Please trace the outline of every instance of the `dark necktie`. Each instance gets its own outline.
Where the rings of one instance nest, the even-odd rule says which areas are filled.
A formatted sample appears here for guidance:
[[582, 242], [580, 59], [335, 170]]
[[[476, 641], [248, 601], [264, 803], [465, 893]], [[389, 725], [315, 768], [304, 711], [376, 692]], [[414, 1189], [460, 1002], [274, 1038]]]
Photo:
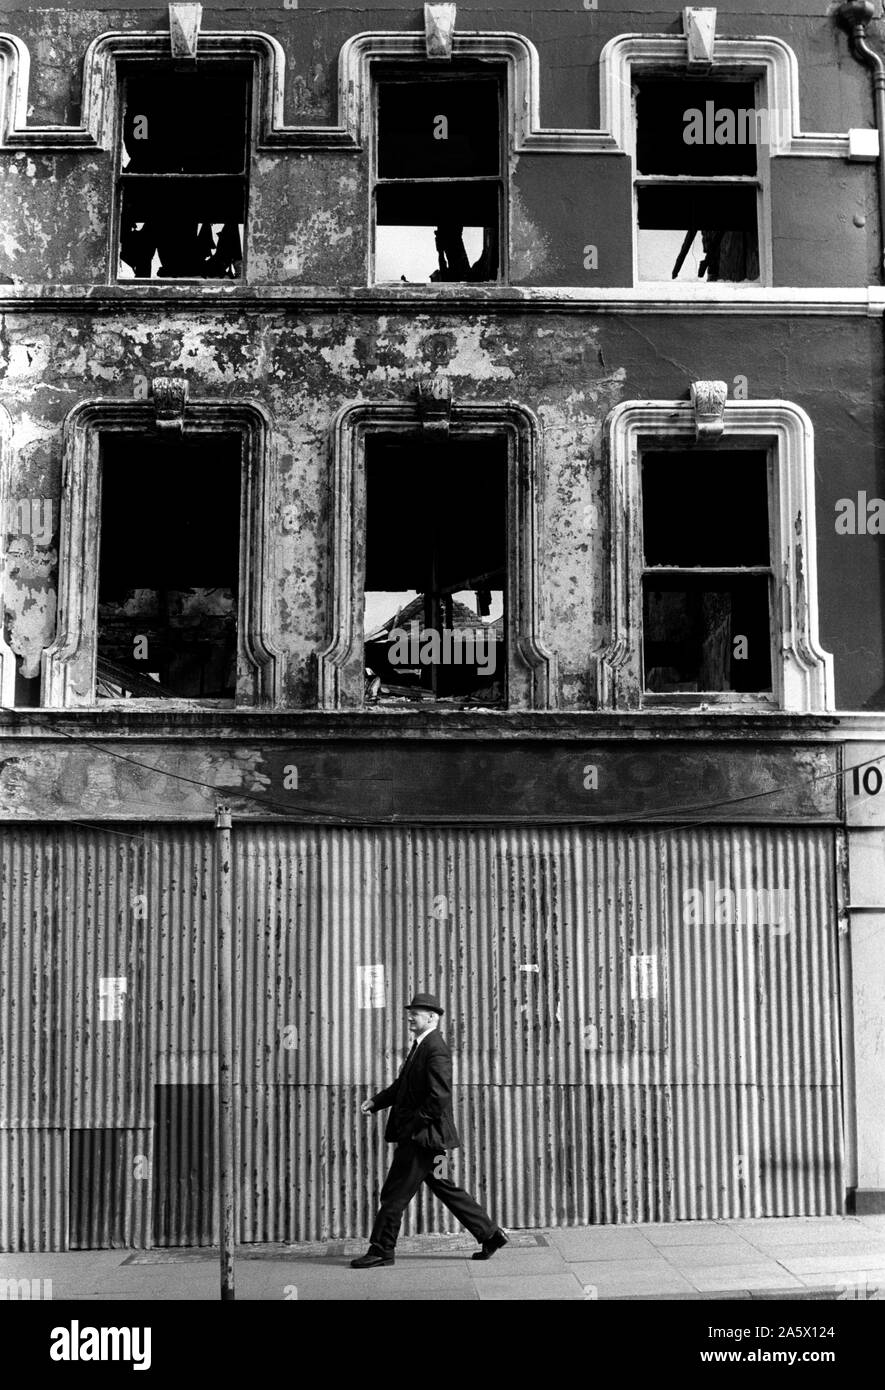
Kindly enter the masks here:
[[417, 1038], [412, 1044], [411, 1048], [402, 1066], [400, 1074], [402, 1076], [407, 1069], [412, 1059], [417, 1046]]

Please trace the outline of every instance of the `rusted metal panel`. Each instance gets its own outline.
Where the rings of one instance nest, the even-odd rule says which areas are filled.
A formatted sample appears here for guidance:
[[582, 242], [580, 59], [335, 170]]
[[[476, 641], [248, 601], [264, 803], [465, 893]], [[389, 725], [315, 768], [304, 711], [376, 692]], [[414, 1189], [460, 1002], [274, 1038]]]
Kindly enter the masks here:
[[[366, 1231], [388, 1155], [379, 1121], [359, 1114], [359, 1102], [394, 1075], [405, 1049], [403, 1008], [414, 988], [431, 988], [445, 999], [464, 1147], [453, 1168], [505, 1224], [516, 1226], [833, 1212], [842, 1200], [838, 998], [833, 831], [828, 828], [399, 827], [348, 829], [234, 823], [235, 961], [241, 1241], [324, 1239]], [[104, 1220], [104, 1238], [146, 1245], [157, 1228], [157, 1088], [206, 1088], [216, 1083], [212, 828], [159, 826], [146, 831], [12, 829], [3, 832], [3, 1111], [0, 1118], [7, 1150], [3, 1241], [66, 1244], [68, 1176], [58, 1130], [119, 1130], [126, 1154], [122, 1217]], [[206, 1242], [208, 1228], [191, 1200], [168, 1205], [161, 1238], [169, 1244]], [[455, 1229], [448, 1214], [424, 1198], [409, 1212], [404, 1230]], [[179, 1182], [199, 1169], [189, 1123], [178, 1125]], [[127, 980], [123, 996], [98, 995], [102, 978]]]

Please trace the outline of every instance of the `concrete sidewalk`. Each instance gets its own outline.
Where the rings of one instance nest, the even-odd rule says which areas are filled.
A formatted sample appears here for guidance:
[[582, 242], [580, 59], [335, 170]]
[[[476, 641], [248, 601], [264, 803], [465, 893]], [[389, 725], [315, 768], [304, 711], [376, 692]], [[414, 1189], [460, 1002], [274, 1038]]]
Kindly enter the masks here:
[[[403, 1238], [395, 1266], [371, 1271], [351, 1271], [349, 1260], [366, 1249], [366, 1241], [351, 1240], [318, 1244], [240, 1247], [236, 1267], [237, 1298], [248, 1300], [521, 1300], [782, 1298], [787, 1299], [885, 1299], [885, 1215], [878, 1216], [772, 1219], [511, 1231], [511, 1243], [486, 1263], [469, 1259], [477, 1245], [466, 1235]], [[54, 1300], [216, 1300], [219, 1281], [217, 1253], [207, 1250], [190, 1250], [104, 1251], [0, 1256], [0, 1280], [50, 1280]]]

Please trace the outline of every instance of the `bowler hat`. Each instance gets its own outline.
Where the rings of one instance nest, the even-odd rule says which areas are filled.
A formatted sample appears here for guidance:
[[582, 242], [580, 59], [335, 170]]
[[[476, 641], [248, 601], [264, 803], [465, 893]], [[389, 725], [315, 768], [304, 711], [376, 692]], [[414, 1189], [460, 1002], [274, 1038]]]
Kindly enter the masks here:
[[427, 993], [416, 993], [409, 1004], [405, 1006], [408, 1009], [420, 1009], [432, 1011], [442, 1016], [444, 1014], [444, 1010], [436, 997]]

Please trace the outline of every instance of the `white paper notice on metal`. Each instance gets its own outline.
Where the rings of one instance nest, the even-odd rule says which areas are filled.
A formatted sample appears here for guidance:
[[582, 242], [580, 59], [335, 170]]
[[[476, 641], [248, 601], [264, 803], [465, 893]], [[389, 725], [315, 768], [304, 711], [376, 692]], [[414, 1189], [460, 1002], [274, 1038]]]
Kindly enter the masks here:
[[630, 956], [630, 983], [631, 999], [643, 1000], [656, 998], [658, 993], [657, 958], [656, 954], [636, 954]]
[[100, 1021], [114, 1022], [122, 1020], [123, 1014], [124, 997], [127, 991], [127, 977], [101, 977], [99, 983], [99, 995]]
[[386, 1004], [385, 977], [383, 964], [372, 964], [358, 967], [357, 980], [357, 1004], [360, 1009], [383, 1008]]

